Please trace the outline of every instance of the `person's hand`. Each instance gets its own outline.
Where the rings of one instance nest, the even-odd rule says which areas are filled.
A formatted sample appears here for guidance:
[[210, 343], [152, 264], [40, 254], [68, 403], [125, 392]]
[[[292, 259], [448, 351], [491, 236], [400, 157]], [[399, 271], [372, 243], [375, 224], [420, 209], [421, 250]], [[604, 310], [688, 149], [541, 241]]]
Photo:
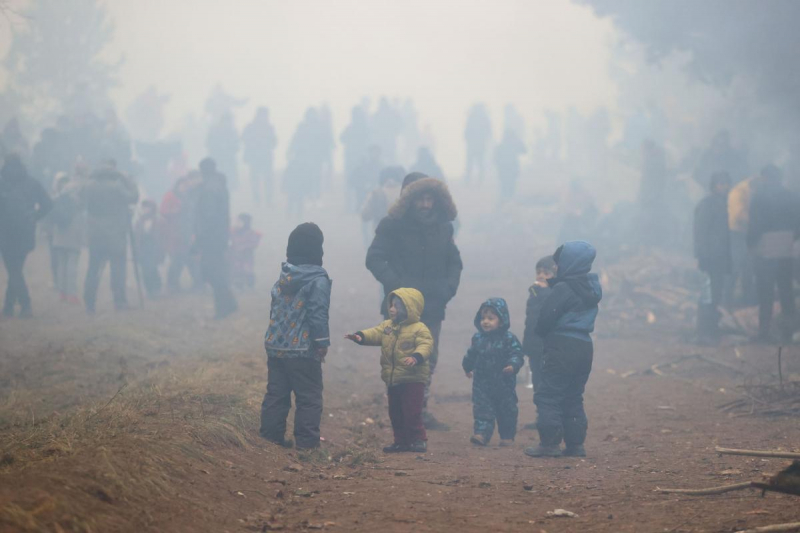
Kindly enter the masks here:
[[502, 371], [506, 374], [509, 374], [514, 372], [513, 366], [509, 365], [505, 367], [504, 367]]
[[316, 349], [316, 353], [323, 363], [328, 352], [328, 348], [326, 347], [317, 347]]
[[345, 338], [350, 340], [359, 344], [363, 342], [363, 337], [357, 334], [348, 334], [344, 336], [346, 337]]
[[402, 361], [405, 366], [413, 366], [417, 364], [416, 358], [412, 357], [406, 357]]
[[473, 377], [473, 372], [471, 371], [467, 372], [465, 372], [465, 376], [469, 379], [472, 379]]
[[534, 286], [544, 288], [548, 285], [546, 281], [537, 280], [534, 282]]

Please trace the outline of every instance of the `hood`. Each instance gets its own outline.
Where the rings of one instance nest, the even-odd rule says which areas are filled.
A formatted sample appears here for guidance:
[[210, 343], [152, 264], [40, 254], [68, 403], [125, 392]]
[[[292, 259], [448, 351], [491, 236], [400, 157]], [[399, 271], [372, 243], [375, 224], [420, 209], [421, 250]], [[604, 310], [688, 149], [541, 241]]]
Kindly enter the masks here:
[[477, 312], [474, 320], [474, 324], [477, 330], [481, 333], [485, 333], [480, 325], [481, 317], [481, 311], [486, 307], [493, 309], [500, 319], [501, 325], [497, 332], [507, 332], [510, 328], [510, 315], [506, 301], [502, 298], [490, 298], [483, 302]]
[[327, 277], [327, 273], [325, 269], [319, 266], [306, 264], [302, 265], [294, 265], [286, 262], [282, 263], [281, 272], [279, 280], [279, 287], [282, 294], [290, 295], [294, 295], [310, 282], [319, 277]]
[[602, 299], [602, 290], [597, 276], [590, 273], [593, 262], [596, 256], [596, 249], [590, 244], [583, 241], [570, 241], [559, 247], [554, 256], [558, 267], [557, 276], [551, 280], [551, 286], [564, 281], [568, 283], [571, 289], [588, 305], [596, 305]]
[[423, 312], [425, 303], [422, 293], [416, 289], [410, 288], [400, 288], [389, 293], [389, 297], [396, 296], [402, 301], [409, 316], [402, 323], [402, 325], [412, 324], [420, 321], [420, 318]]
[[434, 178], [423, 178], [407, 185], [403, 190], [399, 198], [392, 206], [389, 211], [389, 217], [395, 219], [402, 219], [412, 207], [414, 199], [419, 195], [427, 192], [432, 194], [436, 197], [437, 203], [437, 207], [443, 220], [449, 222], [455, 220], [457, 216], [457, 209], [447, 186], [444, 182]]

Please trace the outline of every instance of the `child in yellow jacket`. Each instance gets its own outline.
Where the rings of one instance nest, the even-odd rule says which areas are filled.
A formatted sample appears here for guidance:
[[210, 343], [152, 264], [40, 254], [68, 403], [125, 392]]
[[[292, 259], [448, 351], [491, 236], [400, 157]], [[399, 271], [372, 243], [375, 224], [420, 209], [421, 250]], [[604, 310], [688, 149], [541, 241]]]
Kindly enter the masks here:
[[394, 434], [394, 443], [382, 449], [386, 453], [408, 452], [423, 453], [427, 450], [427, 438], [422, 419], [425, 386], [430, 374], [429, 358], [433, 348], [433, 337], [428, 329], [420, 320], [424, 307], [424, 298], [420, 291], [412, 288], [400, 288], [389, 294], [389, 319], [373, 328], [344, 336], [359, 344], [369, 346], [381, 346], [381, 375], [388, 388], [389, 412]]

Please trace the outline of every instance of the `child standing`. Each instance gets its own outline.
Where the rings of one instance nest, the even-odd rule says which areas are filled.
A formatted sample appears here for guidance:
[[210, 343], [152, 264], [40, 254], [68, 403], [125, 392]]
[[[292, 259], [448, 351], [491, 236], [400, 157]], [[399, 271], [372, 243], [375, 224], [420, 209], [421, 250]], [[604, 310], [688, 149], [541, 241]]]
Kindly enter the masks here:
[[516, 375], [523, 365], [524, 360], [520, 344], [515, 335], [509, 331], [510, 319], [507, 304], [503, 298], [490, 298], [482, 304], [477, 313], [474, 322], [478, 332], [472, 337], [472, 344], [463, 359], [462, 366], [467, 377], [473, 379], [473, 390], [472, 394], [474, 423], [474, 434], [470, 440], [475, 445], [486, 446], [491, 439], [496, 421], [501, 440], [499, 446], [510, 446], [513, 442], [516, 434], [518, 414], [518, 401], [515, 389], [516, 385]]
[[323, 403], [322, 365], [329, 346], [329, 311], [332, 282], [322, 264], [324, 235], [316, 224], [304, 223], [295, 228], [289, 236], [286, 261], [282, 265], [280, 275], [271, 292], [270, 322], [265, 335], [265, 347], [268, 357], [268, 378], [267, 391], [262, 403], [260, 435], [268, 441], [290, 448], [293, 442], [285, 439], [286, 421], [291, 405], [291, 395], [294, 391], [296, 407], [294, 426], [294, 435], [298, 449], [318, 448], [320, 443], [320, 425]]
[[231, 234], [232, 270], [233, 286], [239, 289], [253, 289], [255, 285], [255, 273], [254, 262], [255, 250], [259, 246], [262, 234], [252, 228], [252, 216], [247, 213], [241, 213], [238, 217], [238, 221]]
[[593, 330], [602, 293], [598, 277], [590, 272], [597, 253], [593, 246], [583, 241], [569, 241], [558, 248], [553, 257], [557, 267], [557, 276], [548, 281], [553, 290], [542, 306], [535, 332], [545, 341], [541, 371], [541, 378], [534, 395], [538, 416], [537, 427], [540, 438], [540, 445], [525, 449], [525, 454], [534, 457], [548, 457], [561, 455], [560, 444], [563, 438], [567, 446], [562, 455], [583, 457], [585, 453], [584, 445], [588, 424], [583, 404], [583, 393], [591, 371], [593, 356], [593, 344], [590, 334]]
[[365, 346], [381, 346], [381, 376], [388, 388], [389, 413], [394, 435], [394, 443], [382, 449], [386, 453], [409, 452], [423, 453], [427, 451], [427, 439], [422, 417], [425, 387], [430, 374], [429, 358], [433, 348], [433, 338], [429, 330], [420, 320], [424, 307], [424, 299], [421, 292], [412, 288], [400, 288], [389, 294], [389, 319], [374, 328], [347, 335], [348, 339]]
[[526, 307], [526, 317], [523, 341], [523, 353], [528, 356], [532, 383], [534, 392], [540, 382], [540, 371], [544, 347], [542, 339], [536, 332], [536, 327], [542, 306], [552, 290], [547, 281], [555, 277], [557, 268], [552, 256], [548, 256], [539, 260], [536, 265], [536, 279], [534, 283], [529, 289], [529, 295]]

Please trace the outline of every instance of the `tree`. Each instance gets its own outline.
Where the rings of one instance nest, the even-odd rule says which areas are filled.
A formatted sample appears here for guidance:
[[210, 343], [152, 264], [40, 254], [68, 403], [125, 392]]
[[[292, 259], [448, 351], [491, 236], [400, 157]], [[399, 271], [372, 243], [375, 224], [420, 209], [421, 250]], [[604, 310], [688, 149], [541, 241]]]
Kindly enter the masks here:
[[2, 64], [6, 72], [7, 83], [0, 99], [14, 104], [27, 121], [39, 126], [61, 114], [80, 115], [110, 106], [108, 91], [114, 86], [121, 60], [111, 65], [100, 56], [113, 37], [114, 25], [109, 19], [105, 8], [95, 0], [31, 0], [10, 24], [13, 36], [10, 49]]

